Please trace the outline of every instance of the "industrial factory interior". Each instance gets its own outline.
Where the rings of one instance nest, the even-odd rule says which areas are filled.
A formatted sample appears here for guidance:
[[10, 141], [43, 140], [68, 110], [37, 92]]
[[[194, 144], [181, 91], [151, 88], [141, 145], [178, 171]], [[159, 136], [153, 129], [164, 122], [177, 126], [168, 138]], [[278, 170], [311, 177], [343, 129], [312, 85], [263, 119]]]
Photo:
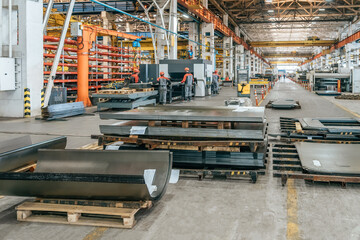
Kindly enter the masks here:
[[360, 127], [360, 0], [0, 0], [0, 240], [303, 240], [360, 239]]

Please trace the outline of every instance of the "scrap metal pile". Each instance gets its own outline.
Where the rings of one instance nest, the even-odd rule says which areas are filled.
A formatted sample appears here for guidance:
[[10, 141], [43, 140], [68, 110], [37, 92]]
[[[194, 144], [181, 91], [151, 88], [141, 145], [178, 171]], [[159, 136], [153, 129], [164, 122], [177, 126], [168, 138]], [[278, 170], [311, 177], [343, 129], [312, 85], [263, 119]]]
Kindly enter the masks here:
[[100, 144], [109, 144], [117, 141], [121, 143], [120, 149], [152, 149], [156, 150], [167, 149], [173, 153], [174, 159], [173, 166], [184, 168], [214, 168], [223, 167], [239, 169], [256, 169], [263, 168], [267, 144], [266, 135], [267, 126], [264, 114], [264, 108], [230, 106], [226, 107], [182, 106], [166, 106], [162, 107], [145, 107], [129, 111], [112, 113], [108, 112], [100, 114], [101, 119], [116, 119], [121, 121], [115, 124], [107, 125], [100, 125], [100, 130], [103, 135], [99, 137]]
[[280, 126], [281, 134], [272, 134], [269, 136], [277, 137], [279, 136], [283, 139], [291, 141], [308, 141], [331, 142], [348, 142], [360, 143], [360, 121], [355, 118], [288, 118], [280, 117]]

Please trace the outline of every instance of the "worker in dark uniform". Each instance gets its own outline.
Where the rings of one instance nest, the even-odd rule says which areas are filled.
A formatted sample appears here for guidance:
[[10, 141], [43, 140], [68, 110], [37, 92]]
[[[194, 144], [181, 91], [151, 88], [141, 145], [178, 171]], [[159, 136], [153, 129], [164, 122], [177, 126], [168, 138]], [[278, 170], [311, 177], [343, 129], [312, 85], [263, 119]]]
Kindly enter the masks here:
[[138, 83], [139, 81], [139, 73], [140, 73], [139, 69], [134, 69], [134, 73], [131, 75], [130, 79], [130, 83]]
[[185, 99], [183, 100], [191, 100], [192, 94], [192, 87], [194, 80], [193, 75], [189, 72], [189, 68], [186, 67], [185, 70], [186, 73], [185, 74], [182, 81], [180, 82], [185, 84]]
[[219, 86], [220, 76], [218, 73], [218, 70], [215, 70], [212, 76], [212, 77], [213, 93], [216, 94], [218, 94], [219, 90]]
[[160, 72], [160, 76], [157, 80], [159, 83], [159, 102], [164, 105], [166, 104], [167, 86], [168, 84], [172, 84], [171, 83], [170, 79], [164, 76], [164, 72]]

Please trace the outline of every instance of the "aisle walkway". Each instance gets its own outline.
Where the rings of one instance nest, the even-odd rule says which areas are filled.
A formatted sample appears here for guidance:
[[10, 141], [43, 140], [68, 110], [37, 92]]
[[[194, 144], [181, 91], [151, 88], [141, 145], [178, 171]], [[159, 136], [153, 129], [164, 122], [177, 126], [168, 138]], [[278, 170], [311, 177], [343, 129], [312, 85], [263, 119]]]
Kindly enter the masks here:
[[[128, 230], [73, 226], [50, 224], [23, 223], [17, 222], [14, 207], [25, 198], [5, 197], [0, 200], [0, 240], [15, 240], [81, 239], [94, 240], [131, 239], [156, 240], [213, 239], [225, 240], [246, 239], [278, 240], [287, 239], [296, 236], [300, 239], [360, 239], [360, 206], [358, 202], [360, 191], [359, 186], [350, 186], [344, 190], [339, 185], [306, 184], [301, 180], [294, 181], [294, 185], [282, 187], [279, 179], [271, 177], [271, 162], [265, 176], [261, 176], [256, 184], [251, 184], [248, 180], [240, 181], [202, 181], [182, 179], [176, 184], [170, 184], [164, 198], [150, 211], [140, 219], [134, 229]], [[70, 136], [68, 148], [76, 148], [89, 142], [94, 142], [90, 138], [90, 134], [97, 134], [100, 121], [97, 113], [95, 116], [87, 116], [72, 118], [63, 122], [42, 122], [31, 119], [8, 120], [0, 122], [0, 138], [8, 138], [16, 136], [24, 131], [37, 137], [49, 137], [48, 134]], [[269, 123], [271, 132], [278, 132], [279, 116], [298, 117], [350, 117], [349, 113], [337, 107], [325, 99], [307, 91], [287, 80], [277, 84], [262, 104], [278, 98], [293, 98], [300, 101], [303, 109], [290, 111], [267, 109], [266, 114]], [[201, 98], [183, 105], [195, 105], [224, 106], [224, 100], [236, 96], [236, 88], [224, 88], [219, 96]]]

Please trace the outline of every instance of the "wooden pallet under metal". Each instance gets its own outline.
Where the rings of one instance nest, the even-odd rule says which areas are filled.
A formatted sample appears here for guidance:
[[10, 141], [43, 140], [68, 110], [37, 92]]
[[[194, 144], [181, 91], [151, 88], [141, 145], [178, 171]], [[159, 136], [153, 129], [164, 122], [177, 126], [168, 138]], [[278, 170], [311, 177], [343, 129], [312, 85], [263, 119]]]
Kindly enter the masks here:
[[273, 177], [280, 177], [282, 186], [286, 185], [288, 179], [303, 179], [307, 181], [313, 182], [336, 183], [340, 183], [342, 187], [346, 187], [346, 183], [360, 183], [360, 177], [353, 176], [331, 175], [316, 174], [310, 173], [306, 173], [303, 169], [296, 148], [293, 144], [279, 143], [270, 143], [270, 152], [272, 153], [273, 169]]
[[120, 141], [129, 144], [135, 144], [139, 146], [143, 146], [150, 150], [156, 149], [177, 150], [209, 151], [216, 151], [239, 152], [255, 152], [259, 148], [264, 146], [264, 141], [241, 141], [233, 140], [235, 141], [221, 140], [198, 141], [191, 140], [185, 141], [166, 139], [159, 139], [143, 138], [140, 136], [134, 136], [126, 137], [111, 135], [93, 135], [92, 138], [98, 139], [98, 144], [101, 145], [107, 145], [107, 144]]
[[242, 170], [220, 169], [179, 169], [180, 171], [180, 177], [185, 178], [197, 178], [198, 180], [219, 178], [223, 178], [231, 180], [239, 180], [249, 178], [252, 183], [256, 183], [257, 180], [259, 175], [265, 175], [265, 169], [257, 170]]
[[97, 226], [119, 228], [131, 228], [136, 224], [135, 215], [142, 209], [149, 209], [152, 205], [152, 201], [142, 201], [131, 202], [111, 201], [81, 200], [59, 199], [36, 199], [38, 200], [25, 202], [16, 207], [18, 221], [52, 223], [75, 225]]

